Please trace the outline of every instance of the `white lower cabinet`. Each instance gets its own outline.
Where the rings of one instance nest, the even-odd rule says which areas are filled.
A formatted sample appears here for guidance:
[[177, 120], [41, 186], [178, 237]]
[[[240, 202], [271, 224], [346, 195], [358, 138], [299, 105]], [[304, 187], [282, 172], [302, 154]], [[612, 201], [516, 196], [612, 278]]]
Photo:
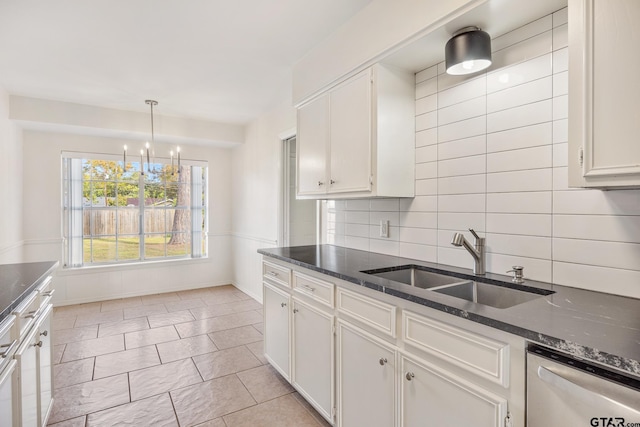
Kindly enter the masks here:
[[40, 403], [39, 406], [39, 426], [45, 426], [52, 408], [52, 389], [53, 381], [52, 358], [51, 324], [52, 310], [52, 305], [50, 305], [43, 314], [38, 327], [38, 341], [36, 345], [38, 348], [38, 372], [39, 394]]
[[34, 327], [18, 349], [15, 355], [18, 365], [16, 372], [16, 388], [18, 392], [18, 404], [19, 410], [17, 415], [20, 420], [20, 426], [25, 427], [38, 426], [38, 398], [37, 394], [38, 390], [37, 353], [37, 345], [38, 329]]
[[290, 330], [289, 326], [290, 300], [289, 294], [265, 282], [263, 288], [264, 331], [264, 351], [265, 355], [271, 364], [288, 380], [290, 379], [290, 339], [289, 341]]
[[498, 427], [502, 426], [507, 415], [507, 401], [503, 398], [492, 394], [469, 382], [451, 375], [434, 365], [429, 365], [407, 356], [403, 355], [401, 359], [402, 384], [400, 398], [401, 427], [423, 427], [428, 419], [428, 425], [439, 426], [457, 426]]
[[292, 335], [292, 383], [305, 398], [328, 420], [333, 420], [334, 412], [334, 346], [333, 333], [334, 317], [332, 312], [327, 312], [304, 302], [294, 296], [293, 300]]
[[13, 407], [13, 387], [12, 376], [17, 365], [17, 361], [9, 359], [9, 362], [4, 369], [0, 371], [0, 412], [2, 420], [2, 425], [11, 426], [15, 425], [15, 419]]
[[345, 427], [358, 427], [362, 426], [373, 427], [392, 427], [396, 425], [396, 352], [393, 347], [360, 329], [339, 320], [337, 334], [337, 367], [338, 425]]

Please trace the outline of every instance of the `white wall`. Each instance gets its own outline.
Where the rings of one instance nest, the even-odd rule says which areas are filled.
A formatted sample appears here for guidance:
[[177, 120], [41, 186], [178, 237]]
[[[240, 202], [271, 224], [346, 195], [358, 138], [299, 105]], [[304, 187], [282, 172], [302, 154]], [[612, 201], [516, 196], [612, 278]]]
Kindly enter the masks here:
[[[442, 63], [416, 74], [416, 198], [409, 199], [329, 201], [330, 224], [327, 239], [329, 243], [468, 268], [473, 266], [472, 258], [465, 250], [449, 245], [453, 234], [472, 227], [487, 239], [487, 272], [504, 273], [513, 265], [523, 265], [529, 278], [640, 298], [640, 190], [609, 191], [569, 189], [567, 185], [567, 137], [568, 81], [566, 8], [494, 40], [494, 64], [487, 72], [463, 78], [445, 75]], [[388, 239], [379, 238], [378, 224], [381, 219], [390, 219], [391, 233]]]
[[[109, 266], [70, 270], [61, 269], [57, 272], [55, 302], [59, 305], [101, 300], [231, 283], [232, 270], [230, 230], [231, 226], [230, 210], [231, 198], [230, 182], [231, 172], [231, 153], [229, 149], [207, 147], [199, 145], [186, 145], [181, 147], [184, 158], [209, 161], [209, 258], [200, 260], [184, 260], [151, 264], [139, 264], [127, 266]], [[121, 154], [124, 143], [134, 147], [140, 145], [139, 141], [81, 135], [32, 131], [25, 131], [23, 137], [24, 165], [23, 185], [24, 203], [23, 219], [24, 227], [24, 253], [26, 261], [59, 260], [62, 266], [61, 203], [61, 151], [74, 151], [96, 153]], [[158, 152], [168, 151], [170, 147], [158, 144]]]
[[0, 214], [0, 264], [21, 262], [22, 258], [22, 146], [21, 140], [22, 134], [15, 124], [9, 120], [9, 94], [0, 86], [0, 206], [2, 206], [2, 214]]
[[260, 301], [262, 300], [261, 269], [261, 257], [256, 251], [261, 248], [278, 246], [281, 203], [282, 169], [282, 133], [295, 127], [295, 111], [288, 100], [251, 123], [247, 128], [245, 144], [232, 150], [232, 175], [231, 182], [233, 195], [232, 210], [232, 229], [233, 283], [237, 287]]

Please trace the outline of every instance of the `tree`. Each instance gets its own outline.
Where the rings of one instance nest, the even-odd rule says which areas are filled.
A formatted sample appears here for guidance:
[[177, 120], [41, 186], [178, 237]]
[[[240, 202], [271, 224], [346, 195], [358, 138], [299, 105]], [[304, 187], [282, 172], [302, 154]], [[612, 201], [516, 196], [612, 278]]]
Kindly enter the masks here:
[[[168, 243], [170, 245], [177, 245], [189, 243], [191, 238], [190, 210], [191, 202], [190, 185], [191, 167], [180, 166], [178, 177], [177, 199], [173, 222], [171, 237]], [[181, 207], [187, 207], [183, 210]]]

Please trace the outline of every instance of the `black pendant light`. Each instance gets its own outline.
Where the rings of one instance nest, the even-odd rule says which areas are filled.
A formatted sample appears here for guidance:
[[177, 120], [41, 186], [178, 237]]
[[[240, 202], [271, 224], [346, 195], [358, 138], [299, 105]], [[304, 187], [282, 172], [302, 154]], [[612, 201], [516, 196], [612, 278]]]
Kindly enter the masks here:
[[491, 57], [491, 39], [489, 34], [476, 27], [472, 26], [463, 28], [455, 33], [445, 46], [445, 53], [446, 73], [453, 75], [461, 75], [473, 73], [483, 70], [490, 66], [492, 62]]

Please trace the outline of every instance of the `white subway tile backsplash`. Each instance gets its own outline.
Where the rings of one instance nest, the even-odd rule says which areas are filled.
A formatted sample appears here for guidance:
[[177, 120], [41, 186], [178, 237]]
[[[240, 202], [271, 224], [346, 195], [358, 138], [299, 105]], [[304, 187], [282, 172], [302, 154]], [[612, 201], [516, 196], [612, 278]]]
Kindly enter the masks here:
[[559, 120], [553, 121], [553, 144], [559, 143], [566, 142], [568, 141], [568, 119], [563, 119]]
[[492, 133], [487, 135], [487, 153], [503, 151], [551, 144], [552, 140], [552, 124], [548, 122], [534, 125], [523, 127]]
[[486, 210], [486, 199], [485, 194], [463, 194], [459, 195], [438, 195], [438, 212], [480, 212], [484, 213]]
[[529, 104], [493, 113], [487, 114], [486, 120], [488, 133], [495, 132], [546, 122], [552, 120], [552, 101], [555, 106], [555, 100], [550, 99]]
[[422, 82], [433, 78], [437, 76], [437, 66], [432, 66], [417, 73], [416, 74], [416, 84], [418, 84]]
[[553, 29], [553, 42], [554, 50], [566, 47], [568, 44], [568, 24], [563, 24]]
[[438, 177], [443, 177], [484, 174], [486, 171], [486, 155], [478, 155], [480, 156], [475, 156], [459, 158], [448, 160], [442, 160], [438, 162]]
[[553, 25], [554, 28], [568, 23], [568, 9], [569, 8], [565, 7], [556, 12], [555, 11], [552, 15]]
[[502, 193], [491, 193], [486, 195], [486, 212], [491, 213], [531, 213], [540, 214], [544, 213], [548, 214], [552, 213], [552, 191], [544, 191], [542, 192], [524, 192]]
[[490, 73], [504, 68], [510, 66], [530, 60], [552, 52], [552, 31], [547, 31], [543, 33], [525, 40], [517, 44], [496, 52], [492, 56], [492, 65], [488, 70]]
[[564, 96], [553, 97], [553, 120], [557, 120], [564, 119], [568, 118], [568, 95], [562, 95]]
[[564, 71], [553, 75], [553, 95], [554, 97], [568, 94], [568, 71]]
[[630, 270], [640, 271], [640, 265], [637, 260], [640, 260], [640, 244], [573, 239], [553, 238], [553, 248], [554, 260], [558, 261], [589, 265], [619, 268]]
[[[487, 271], [503, 274], [514, 265], [524, 265], [526, 278], [632, 296], [640, 299], [640, 190], [605, 191], [568, 188], [568, 159], [578, 153], [568, 153], [568, 84], [567, 7], [494, 40], [494, 62], [488, 72], [463, 77], [444, 75], [444, 62], [416, 74], [416, 198], [329, 202], [326, 241], [334, 244], [472, 269], [473, 261], [467, 252], [450, 244], [454, 232], [462, 232], [472, 241], [468, 228], [472, 227], [487, 238]], [[390, 238], [379, 237], [379, 220], [390, 220]]]
[[550, 30], [552, 29], [552, 15], [548, 15], [516, 29], [493, 39], [492, 40], [492, 51], [495, 52], [503, 49]]
[[433, 128], [435, 129], [430, 129], [416, 132], [416, 141], [415, 146], [418, 147], [437, 144], [437, 128]]
[[437, 93], [437, 78], [436, 77], [429, 79], [417, 84], [416, 89], [416, 99], [419, 99]]
[[434, 196], [417, 196], [413, 198], [406, 198], [400, 199], [400, 212], [437, 212], [437, 196], [433, 195]]
[[551, 237], [552, 223], [552, 216], [548, 214], [506, 214], [486, 213], [486, 231], [489, 233], [495, 233], [517, 235], [539, 236], [546, 237]]
[[[473, 78], [473, 79], [454, 87], [444, 90], [438, 91], [438, 108], [445, 108], [458, 103], [475, 98], [486, 95], [486, 78], [483, 74], [483, 76]], [[442, 75], [437, 78], [442, 81]]]
[[487, 111], [487, 100], [485, 96], [480, 97], [458, 103], [451, 106], [439, 109], [437, 113], [437, 124], [440, 126], [459, 121], [471, 118], [485, 115]]
[[549, 76], [500, 91], [492, 93], [487, 96], [487, 107], [486, 109], [488, 113], [504, 110], [523, 105], [551, 98], [553, 90], [553, 81], [551, 76]]
[[437, 114], [436, 110], [431, 112], [427, 113], [417, 116], [415, 120], [415, 127], [416, 131], [420, 131], [429, 129], [434, 128], [438, 125], [437, 120]]
[[486, 248], [487, 252], [497, 254], [517, 256], [550, 260], [551, 258], [552, 239], [549, 237], [542, 237], [518, 235], [511, 235], [487, 233], [486, 238]]
[[543, 146], [513, 150], [499, 152], [487, 154], [487, 172], [500, 172], [520, 170], [548, 168], [552, 166], [552, 144]]
[[437, 95], [435, 94], [416, 100], [415, 107], [415, 112], [417, 116], [425, 113], [433, 111], [437, 109]]
[[403, 227], [426, 228], [437, 228], [437, 213], [425, 212], [400, 212], [400, 226]]
[[437, 178], [437, 194], [441, 195], [454, 194], [464, 194], [485, 193], [486, 189], [485, 175], [473, 175], [454, 177]]
[[560, 215], [556, 214], [553, 221], [554, 237], [576, 239], [582, 239], [621, 242], [640, 244], [640, 215], [636, 216], [590, 215]]
[[640, 272], [638, 271], [588, 265], [554, 261], [553, 266], [554, 280], [558, 283], [568, 286], [576, 287], [598, 291], [618, 294], [638, 298], [638, 283], [640, 283]]
[[424, 244], [436, 246], [437, 244], [437, 229], [415, 228], [399, 227], [399, 241], [407, 243], [416, 243], [424, 245]]
[[568, 166], [568, 143], [559, 143], [553, 145], [553, 167], [559, 167]]
[[416, 163], [420, 163], [431, 162], [437, 161], [437, 146], [435, 145], [423, 146], [425, 147], [416, 148], [415, 153], [415, 159]]
[[485, 154], [486, 150], [486, 142], [487, 138], [485, 134], [477, 136], [459, 140], [448, 141], [448, 142], [438, 144], [438, 160], [445, 160], [455, 158]]
[[518, 64], [493, 71], [488, 74], [486, 83], [487, 93], [492, 93], [542, 78], [552, 74], [552, 54], [548, 53]]
[[443, 142], [462, 139], [486, 134], [487, 120], [485, 116], [482, 116], [438, 127], [438, 142]]
[[429, 162], [427, 163], [422, 163], [416, 164], [415, 173], [415, 178], [416, 180], [437, 178], [437, 168], [438, 162]]
[[563, 72], [568, 70], [568, 48], [564, 48], [553, 52], [553, 73], [558, 73]]
[[551, 189], [552, 183], [552, 172], [550, 168], [548, 169], [539, 169], [519, 171], [492, 173], [487, 174], [487, 193], [506, 192], [541, 191], [546, 191]]

